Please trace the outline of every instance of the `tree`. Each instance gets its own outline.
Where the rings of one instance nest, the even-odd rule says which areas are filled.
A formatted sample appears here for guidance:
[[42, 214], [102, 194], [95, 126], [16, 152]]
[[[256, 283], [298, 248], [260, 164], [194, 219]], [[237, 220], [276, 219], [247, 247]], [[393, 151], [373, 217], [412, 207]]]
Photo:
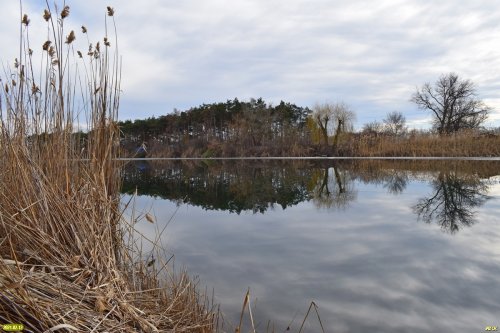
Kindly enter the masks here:
[[417, 104], [420, 109], [431, 111], [434, 117], [433, 122], [434, 128], [441, 134], [449, 134], [463, 129], [472, 128], [478, 128], [486, 119], [490, 110], [476, 95], [476, 90], [474, 84], [469, 80], [463, 80], [459, 78], [457, 74], [449, 73], [440, 77], [433, 87], [428, 83], [424, 84], [421, 89], [417, 89], [416, 93], [412, 96], [411, 101]]
[[362, 131], [363, 134], [368, 135], [376, 135], [380, 134], [383, 130], [383, 124], [377, 121], [373, 121], [368, 123], [367, 123], [363, 126]]
[[406, 132], [407, 129], [406, 124], [406, 119], [402, 113], [400, 112], [394, 111], [389, 113], [388, 113], [386, 117], [383, 121], [385, 129], [385, 132], [388, 134], [397, 136], [402, 134]]
[[328, 145], [328, 139], [329, 135], [334, 135], [333, 144], [334, 148], [337, 145], [339, 136], [342, 133], [352, 129], [355, 118], [355, 113], [349, 109], [347, 105], [343, 103], [334, 103], [336, 104], [325, 103], [321, 104], [317, 103], [313, 108], [312, 118], [318, 126], [321, 132], [325, 145]]

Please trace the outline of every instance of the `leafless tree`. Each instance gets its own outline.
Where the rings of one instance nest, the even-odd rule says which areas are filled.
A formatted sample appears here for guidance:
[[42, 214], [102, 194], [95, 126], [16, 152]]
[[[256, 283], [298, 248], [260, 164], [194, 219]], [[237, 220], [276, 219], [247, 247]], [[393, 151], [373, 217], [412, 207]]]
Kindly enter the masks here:
[[383, 129], [384, 127], [382, 123], [378, 121], [374, 121], [367, 123], [363, 126], [362, 131], [363, 134], [368, 135], [377, 135], [383, 132]]
[[406, 132], [407, 130], [406, 122], [406, 118], [404, 116], [401, 112], [394, 111], [389, 113], [388, 113], [386, 117], [383, 121], [384, 125], [384, 129], [387, 134], [398, 136]]
[[323, 137], [324, 143], [328, 146], [328, 139], [329, 135], [334, 135], [333, 146], [337, 145], [339, 136], [341, 133], [349, 131], [353, 129], [353, 123], [356, 117], [354, 112], [344, 103], [338, 103], [332, 104], [328, 103], [318, 104], [313, 107], [312, 117], [320, 129]]
[[478, 128], [487, 118], [490, 108], [477, 98], [474, 84], [469, 80], [461, 80], [455, 72], [440, 76], [433, 87], [428, 83], [425, 84], [412, 96], [411, 101], [417, 104], [420, 109], [431, 111], [434, 114], [433, 125], [440, 134], [449, 134], [463, 129], [472, 128]]

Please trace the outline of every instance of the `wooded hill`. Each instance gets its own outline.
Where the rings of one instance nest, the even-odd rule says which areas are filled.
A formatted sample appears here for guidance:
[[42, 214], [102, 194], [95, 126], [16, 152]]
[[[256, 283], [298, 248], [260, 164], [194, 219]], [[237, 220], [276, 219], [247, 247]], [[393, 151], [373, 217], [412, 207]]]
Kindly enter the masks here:
[[[343, 104], [332, 105], [333, 114], [320, 114], [328, 105], [317, 105], [312, 109], [281, 101], [277, 106], [267, 103], [261, 98], [242, 102], [236, 98], [225, 102], [206, 104], [183, 111], [178, 111], [157, 117], [119, 122], [122, 136], [121, 143], [123, 150], [122, 157], [137, 157], [137, 148], [145, 144], [148, 157], [227, 157], [256, 156], [260, 157], [279, 156], [500, 156], [500, 136], [496, 133], [482, 129], [466, 129], [447, 134], [440, 134], [435, 130], [424, 131], [408, 130], [404, 116], [398, 112], [389, 113], [383, 121], [366, 124], [360, 132], [353, 132], [352, 121], [356, 115]], [[342, 111], [335, 114], [336, 109]]]
[[268, 104], [261, 98], [245, 102], [235, 99], [224, 102], [209, 104], [204, 104], [189, 110], [146, 119], [132, 121], [128, 120], [119, 123], [123, 136], [122, 145], [128, 153], [133, 153], [134, 149], [145, 142], [150, 156], [172, 157], [189, 156], [252, 156], [265, 154], [274, 155], [290, 154], [295, 155], [310, 145], [311, 141], [310, 133], [307, 124], [311, 110], [294, 104], [282, 102], [275, 106]]

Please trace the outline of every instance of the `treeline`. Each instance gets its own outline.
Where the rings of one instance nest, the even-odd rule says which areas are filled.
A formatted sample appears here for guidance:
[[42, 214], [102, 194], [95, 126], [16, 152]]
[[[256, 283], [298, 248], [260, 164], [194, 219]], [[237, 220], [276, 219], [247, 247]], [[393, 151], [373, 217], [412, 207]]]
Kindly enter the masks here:
[[323, 104], [311, 109], [282, 101], [277, 105], [268, 104], [261, 98], [245, 102], [236, 99], [223, 102], [203, 105], [187, 110], [141, 120], [130, 120], [119, 122], [122, 136], [123, 157], [144, 157], [137, 155], [137, 148], [144, 144], [147, 151], [147, 157], [222, 157], [255, 156], [263, 157], [272, 156], [439, 156], [500, 156], [500, 136], [495, 132], [478, 129], [465, 129], [448, 134], [440, 134], [433, 130], [421, 131], [407, 129], [405, 117], [399, 112], [391, 112], [382, 121], [365, 124], [358, 133], [353, 130], [352, 121], [355, 116], [353, 112], [346, 110], [346, 105], [334, 106], [329, 113]]
[[277, 105], [268, 104], [262, 99], [252, 99], [246, 102], [235, 99], [224, 102], [209, 104], [204, 104], [186, 111], [179, 111], [159, 117], [154, 117], [143, 120], [125, 121], [119, 123], [123, 136], [122, 143], [127, 155], [133, 155], [137, 147], [145, 142], [149, 156], [162, 157], [202, 157], [225, 156], [264, 156], [307, 155], [310, 151], [311, 138], [308, 122], [311, 113], [310, 109], [282, 101]]

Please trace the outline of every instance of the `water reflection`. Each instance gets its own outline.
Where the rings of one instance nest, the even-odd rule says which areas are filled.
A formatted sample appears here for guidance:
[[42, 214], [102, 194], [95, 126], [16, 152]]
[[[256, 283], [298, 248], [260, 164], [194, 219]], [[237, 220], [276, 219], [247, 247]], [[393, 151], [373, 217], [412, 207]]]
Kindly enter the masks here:
[[291, 162], [269, 161], [220, 161], [216, 162], [146, 161], [135, 161], [127, 164], [125, 170], [123, 192], [130, 194], [137, 190], [138, 194], [152, 196], [202, 207], [207, 210], [223, 210], [239, 214], [244, 211], [251, 211], [255, 213], [264, 213], [278, 205], [283, 209], [293, 206], [305, 201], [312, 201], [317, 209], [346, 209], [357, 199], [356, 180], [368, 184], [382, 185], [390, 194], [399, 195], [404, 193], [410, 179], [426, 179], [431, 185], [434, 191], [431, 195], [420, 199], [412, 208], [418, 219], [427, 223], [436, 222], [445, 230], [451, 233], [457, 233], [462, 227], [474, 224], [475, 211], [485, 203], [488, 198], [488, 177], [495, 175], [500, 168], [499, 162], [456, 161], [452, 162], [420, 161], [297, 161]]
[[[500, 163], [475, 162], [307, 161], [280, 162], [276, 161], [167, 162], [151, 161], [137, 166], [131, 163], [126, 166], [124, 192], [133, 193], [136, 188], [139, 194], [137, 207], [151, 208], [151, 196], [164, 199], [155, 201], [153, 207], [158, 223], [137, 223], [140, 232], [151, 237], [160, 221], [168, 221], [176, 211], [174, 221], [168, 227], [164, 242], [176, 257], [176, 263], [186, 267], [191, 274], [200, 276], [202, 284], [214, 289], [216, 302], [220, 303], [228, 321], [237, 325], [246, 289], [251, 288], [257, 331], [266, 331], [267, 319], [276, 324], [276, 332], [283, 332], [290, 324], [292, 333], [298, 331], [311, 300], [317, 303], [327, 332], [447, 332], [471, 332], [483, 330], [486, 325], [496, 325], [500, 308], [500, 247], [495, 245], [500, 237], [500, 201], [500, 184], [493, 184], [500, 169]], [[306, 332], [321, 331], [312, 319]]]
[[346, 170], [340, 170], [340, 166], [335, 166], [330, 168], [319, 169], [314, 172], [311, 179], [311, 183], [313, 184], [312, 197], [313, 202], [317, 208], [336, 209], [346, 209], [349, 205], [349, 203], [356, 200], [356, 192], [354, 188], [354, 183]]
[[[137, 189], [139, 195], [147, 195], [175, 201], [180, 201], [196, 206], [200, 206], [208, 210], [226, 210], [238, 214], [244, 211], [250, 211], [263, 213], [277, 204], [284, 208], [291, 206], [310, 199], [311, 195], [306, 185], [306, 180], [310, 178], [312, 170], [287, 167], [279, 168], [269, 167], [265, 164], [249, 165], [236, 163], [208, 164], [203, 162], [195, 163], [140, 161], [140, 169], [134, 162], [128, 164], [125, 169], [123, 192], [131, 194]], [[149, 163], [149, 167], [145, 168], [143, 163]]]
[[389, 173], [389, 175], [386, 179], [384, 186], [389, 192], [389, 193], [397, 195], [403, 193], [407, 186], [409, 180], [409, 176], [408, 173], [403, 170], [394, 170], [393, 172]]
[[430, 195], [420, 199], [418, 203], [413, 207], [414, 212], [424, 221], [428, 224], [435, 220], [442, 228], [442, 229], [451, 233], [455, 233], [465, 226], [472, 226], [475, 222], [474, 217], [477, 209], [483, 205], [490, 197], [487, 195], [488, 191], [488, 186], [485, 181], [474, 175], [460, 175], [455, 172], [446, 171], [439, 173], [437, 177], [431, 181], [434, 192]]

